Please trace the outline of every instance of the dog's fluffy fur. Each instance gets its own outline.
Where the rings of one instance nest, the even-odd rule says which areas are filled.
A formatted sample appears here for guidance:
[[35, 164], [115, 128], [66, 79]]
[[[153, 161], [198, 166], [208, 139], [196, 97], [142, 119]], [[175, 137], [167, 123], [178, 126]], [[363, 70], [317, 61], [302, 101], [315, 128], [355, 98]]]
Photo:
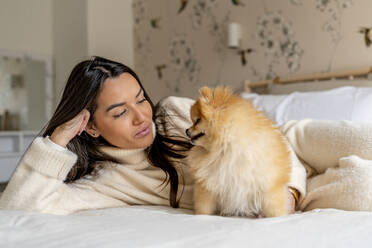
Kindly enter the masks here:
[[238, 96], [233, 94], [231, 90], [223, 88], [210, 89], [204, 86], [200, 91], [201, 96], [191, 108], [191, 118], [193, 122], [193, 126], [186, 130], [194, 145], [187, 158], [193, 176], [195, 180], [194, 199], [195, 214], [215, 214], [253, 217], [258, 216], [270, 217], [286, 215], [288, 194], [287, 190], [290, 174], [290, 154], [283, 135], [264, 114], [258, 111], [247, 101]]

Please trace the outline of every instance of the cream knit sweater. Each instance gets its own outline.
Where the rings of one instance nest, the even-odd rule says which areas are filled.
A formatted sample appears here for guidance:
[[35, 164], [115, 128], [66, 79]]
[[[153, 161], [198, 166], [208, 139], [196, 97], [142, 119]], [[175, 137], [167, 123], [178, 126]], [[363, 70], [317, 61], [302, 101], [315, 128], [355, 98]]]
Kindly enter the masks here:
[[315, 120], [306, 119], [298, 121], [293, 120], [288, 122], [282, 126], [282, 130], [285, 134], [291, 146], [306, 167], [311, 169], [307, 176], [311, 177], [307, 180], [307, 193], [305, 198], [303, 198], [299, 205], [299, 209], [305, 211], [311, 210], [317, 208], [335, 208], [344, 210], [363, 211], [372, 211], [372, 123], [362, 123], [347, 121], [337, 121]]
[[[74, 165], [77, 159], [75, 154], [67, 150], [60, 149], [47, 138], [38, 137], [33, 142], [18, 166], [0, 200], [0, 209], [35, 211], [56, 214], [68, 214], [83, 210], [108, 208], [139, 204], [143, 205], [169, 205], [169, 184], [165, 188], [162, 184], [165, 178], [165, 173], [160, 169], [151, 165], [147, 160], [144, 149], [127, 150], [111, 147], [103, 147], [102, 151], [118, 159], [121, 163], [117, 164], [106, 161], [95, 176], [87, 175], [67, 185], [63, 182], [70, 170]], [[174, 127], [169, 129], [159, 123], [159, 131], [164, 134], [169, 135], [175, 134], [185, 136], [185, 131], [191, 124], [189, 117], [189, 109], [194, 101], [186, 98], [169, 97], [160, 102], [160, 112], [165, 110], [170, 117]], [[180, 201], [180, 207], [191, 209], [193, 205], [192, 188], [193, 183], [186, 166], [177, 166], [178, 171], [184, 175], [179, 188], [179, 192], [183, 191]], [[297, 159], [293, 165], [291, 186], [297, 189], [304, 195], [306, 176], [302, 166]]]

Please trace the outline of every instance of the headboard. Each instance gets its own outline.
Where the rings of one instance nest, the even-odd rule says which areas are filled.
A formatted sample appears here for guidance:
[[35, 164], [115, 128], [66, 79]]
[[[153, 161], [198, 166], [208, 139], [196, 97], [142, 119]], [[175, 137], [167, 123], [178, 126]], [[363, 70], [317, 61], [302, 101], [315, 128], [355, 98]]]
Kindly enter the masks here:
[[311, 83], [318, 83], [328, 81], [337, 81], [341, 79], [345, 79], [349, 81], [354, 80], [357, 78], [362, 78], [370, 80], [368, 86], [372, 86], [372, 80], [371, 82], [372, 74], [372, 66], [367, 68], [363, 68], [352, 70], [339, 71], [335, 72], [323, 73], [317, 73], [309, 75], [303, 75], [288, 77], [277, 77], [271, 80], [257, 81], [244, 80], [244, 91], [249, 92], [256, 91], [260, 89], [265, 89], [270, 88], [274, 85], [285, 85], [297, 83], [302, 83], [306, 84]]

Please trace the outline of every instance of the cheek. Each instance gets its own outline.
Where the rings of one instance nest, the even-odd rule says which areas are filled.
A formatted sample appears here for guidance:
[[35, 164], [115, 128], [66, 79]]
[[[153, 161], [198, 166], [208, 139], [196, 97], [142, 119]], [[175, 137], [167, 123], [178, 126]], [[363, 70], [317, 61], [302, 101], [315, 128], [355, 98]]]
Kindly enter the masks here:
[[152, 116], [153, 112], [150, 104], [147, 100], [145, 103], [144, 109], [145, 108], [144, 112], [147, 114], [145, 115], [151, 118], [152, 118]]
[[117, 119], [119, 120], [114, 120], [109, 123], [104, 123], [106, 124], [100, 128], [102, 128], [101, 135], [110, 143], [116, 146], [125, 148], [126, 147], [132, 142], [133, 142], [133, 135], [135, 131], [132, 126], [129, 122], [123, 119]]
[[113, 117], [109, 116], [103, 116], [105, 117], [97, 118], [96, 121], [97, 127], [101, 133], [106, 139], [110, 139], [121, 136], [129, 136], [129, 125], [128, 118], [122, 118], [114, 119]]

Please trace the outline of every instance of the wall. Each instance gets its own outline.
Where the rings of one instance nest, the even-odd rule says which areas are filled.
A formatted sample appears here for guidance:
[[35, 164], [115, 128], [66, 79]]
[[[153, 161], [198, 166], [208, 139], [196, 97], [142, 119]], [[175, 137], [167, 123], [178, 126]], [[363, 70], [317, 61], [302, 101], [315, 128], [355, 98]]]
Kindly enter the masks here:
[[[359, 33], [359, 28], [372, 26], [369, 12], [372, 7], [372, 2], [367, 0], [315, 0], [311, 1], [299, 0], [203, 0], [183, 1], [187, 4], [183, 9], [180, 1], [164, 0], [153, 1], [147, 0], [134, 0], [133, 8], [134, 12], [135, 68], [147, 89], [156, 101], [167, 95], [196, 96], [198, 88], [204, 85], [214, 86], [221, 84], [228, 85], [236, 89], [240, 89], [244, 79], [257, 80], [268, 79], [280, 76], [334, 71], [371, 66], [372, 56], [372, 47], [366, 47], [363, 33]], [[226, 34], [227, 24], [232, 21], [241, 23], [243, 38], [240, 52], [226, 47]], [[241, 53], [245, 53], [246, 63], [243, 64]]]
[[133, 21], [131, 4], [132, 6], [132, 0], [107, 0], [103, 1], [99, 0], [87, 0], [88, 40], [88, 55], [98, 55], [122, 62], [128, 66], [133, 67], [134, 63], [133, 58], [133, 37], [132, 33]]
[[53, 54], [55, 73], [55, 103], [58, 103], [59, 100], [68, 77], [74, 65], [80, 61], [87, 58], [88, 47], [87, 42], [87, 0], [53, 0]]
[[45, 66], [43, 62], [37, 61], [25, 61], [24, 71], [24, 76], [25, 86], [27, 94], [27, 118], [26, 125], [20, 127], [23, 130], [41, 130], [47, 121], [45, 115], [46, 108], [45, 104], [45, 100], [41, 97], [46, 95], [45, 91], [46, 91], [44, 82], [45, 78]]
[[11, 50], [36, 53], [36, 54], [49, 55], [53, 54], [52, 39], [52, 14], [51, 10], [53, 1], [45, 0], [34, 0], [30, 1], [18, 0], [0, 0], [0, 31], [1, 35], [0, 44], [0, 49]]

